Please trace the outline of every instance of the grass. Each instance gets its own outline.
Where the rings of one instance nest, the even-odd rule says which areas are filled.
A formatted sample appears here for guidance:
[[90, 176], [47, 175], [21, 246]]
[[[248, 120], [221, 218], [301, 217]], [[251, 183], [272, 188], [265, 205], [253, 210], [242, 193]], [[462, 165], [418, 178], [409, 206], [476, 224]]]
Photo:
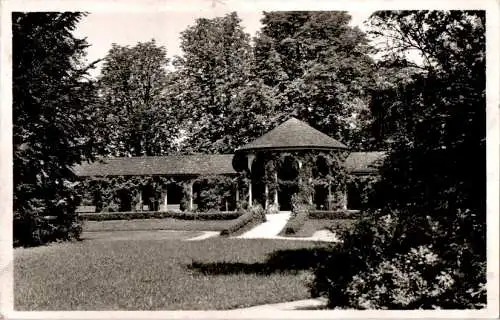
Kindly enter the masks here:
[[186, 220], [170, 218], [163, 219], [146, 219], [124, 220], [91, 221], [84, 221], [83, 228], [84, 231], [111, 231], [156, 230], [173, 230], [196, 231], [220, 231], [232, 225], [236, 219], [230, 220], [210, 220], [206, 221], [202, 220]]
[[228, 309], [311, 298], [302, 276], [329, 252], [325, 244], [303, 241], [266, 240], [215, 238], [202, 241], [180, 241], [195, 234], [169, 231], [165, 239], [155, 236], [116, 241], [105, 241], [98, 239], [33, 248], [19, 248], [14, 250], [15, 262], [15, 310], [208, 310]]
[[342, 229], [351, 228], [356, 220], [354, 219], [307, 219], [301, 229], [297, 232], [293, 234], [288, 234], [285, 236], [296, 237], [310, 237], [317, 231], [325, 229], [333, 229], [337, 228]]

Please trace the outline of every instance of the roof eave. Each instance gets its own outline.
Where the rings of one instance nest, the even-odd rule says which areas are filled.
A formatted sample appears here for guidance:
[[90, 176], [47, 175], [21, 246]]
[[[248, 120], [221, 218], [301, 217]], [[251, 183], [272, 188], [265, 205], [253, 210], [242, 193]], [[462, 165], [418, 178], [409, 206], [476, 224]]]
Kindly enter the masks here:
[[121, 176], [125, 177], [140, 176], [157, 176], [180, 177], [184, 177], [182, 178], [191, 177], [196, 177], [204, 175], [234, 175], [238, 174], [236, 171], [235, 172], [217, 173], [218, 172], [212, 173], [174, 173], [176, 174], [164, 173], [142, 174], [133, 174], [129, 173], [125, 174], [105, 174], [107, 175], [99, 174], [90, 174], [76, 175], [77, 177], [84, 178], [92, 177], [99, 178], [103, 178], [113, 176]]
[[284, 146], [276, 147], [272, 146], [266, 147], [261, 147], [258, 146], [254, 147], [242, 147], [235, 150], [235, 152], [249, 152], [247, 151], [273, 150], [279, 151], [296, 150], [342, 150], [346, 151], [351, 150], [346, 146], [331, 147], [325, 146], [292, 146], [288, 147]]

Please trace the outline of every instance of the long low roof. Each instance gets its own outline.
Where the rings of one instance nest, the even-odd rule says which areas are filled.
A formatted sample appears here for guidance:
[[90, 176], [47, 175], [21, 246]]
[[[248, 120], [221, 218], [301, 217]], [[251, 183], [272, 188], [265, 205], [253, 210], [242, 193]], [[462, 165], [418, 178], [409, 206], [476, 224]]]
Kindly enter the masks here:
[[108, 158], [92, 163], [85, 163], [74, 167], [73, 172], [78, 176], [119, 176], [142, 175], [178, 175], [191, 176], [215, 174], [237, 174], [232, 165], [233, 154], [202, 154], [200, 155], [156, 156], [130, 157]]
[[386, 157], [386, 152], [378, 152], [352, 152], [347, 158], [345, 164], [346, 170], [351, 173], [356, 174], [370, 174], [378, 172], [383, 162]]
[[[217, 174], [236, 174], [232, 164], [233, 154], [199, 154], [197, 155], [158, 156], [107, 158], [91, 163], [84, 163], [73, 168], [73, 172], [78, 176], [84, 177], [95, 176], [117, 176], [150, 175], [191, 176]], [[376, 172], [385, 156], [385, 152], [352, 152], [346, 160], [345, 165], [348, 172], [356, 174], [368, 174]]]

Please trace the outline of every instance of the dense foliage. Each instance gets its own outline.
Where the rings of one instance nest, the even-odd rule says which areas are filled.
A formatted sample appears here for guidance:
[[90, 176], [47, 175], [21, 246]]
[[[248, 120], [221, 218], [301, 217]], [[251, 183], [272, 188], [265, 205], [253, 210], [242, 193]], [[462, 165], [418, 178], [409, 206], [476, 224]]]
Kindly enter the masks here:
[[[384, 129], [390, 153], [382, 171], [380, 196], [384, 205], [381, 210], [367, 210], [354, 230], [344, 235], [344, 242], [336, 255], [322, 265], [317, 271], [314, 293], [328, 296], [331, 307], [401, 309], [428, 308], [482, 308], [486, 302], [486, 230], [485, 113], [485, 13], [476, 11], [393, 11], [375, 13], [371, 19], [374, 30], [392, 39], [384, 63], [396, 68], [416, 65], [420, 69], [404, 82], [382, 87], [380, 99], [374, 99], [372, 107], [379, 119], [378, 124], [387, 123]], [[415, 64], [401, 53], [414, 48], [422, 57], [421, 64]]]
[[349, 26], [350, 16], [346, 12], [322, 11], [300, 11], [298, 12], [265, 12], [262, 21], [263, 26], [255, 39], [255, 67], [258, 77], [275, 93], [277, 101], [276, 113], [287, 115], [291, 114], [349, 146], [357, 149], [370, 147], [363, 128], [368, 105], [368, 93], [373, 84], [373, 62], [369, 54], [371, 49], [366, 36], [359, 28]]
[[242, 90], [248, 86], [250, 78], [251, 49], [249, 35], [244, 32], [237, 14], [233, 12], [223, 17], [209, 19], [203, 18], [197, 19], [195, 25], [189, 27], [181, 33], [181, 48], [184, 55], [175, 59], [174, 64], [177, 70], [173, 76], [174, 81], [168, 88], [172, 101], [178, 106], [177, 113], [178, 119], [184, 123], [186, 131], [186, 138], [184, 145], [184, 152], [225, 153], [232, 152], [240, 143], [237, 132], [249, 127], [237, 125], [249, 105], [242, 106], [239, 100]]
[[233, 152], [236, 148], [272, 129], [292, 115], [306, 122], [348, 145], [358, 148], [369, 148], [368, 139], [364, 127], [366, 121], [369, 89], [374, 85], [372, 60], [369, 56], [370, 48], [365, 33], [349, 26], [350, 16], [344, 12], [265, 12], [262, 21], [263, 27], [256, 37], [253, 46], [248, 35], [243, 30], [239, 17], [234, 12], [224, 16], [211, 19], [199, 19], [181, 34], [182, 57], [174, 59], [175, 70], [169, 77], [166, 93], [168, 102], [176, 106], [176, 116], [181, 122], [187, 136], [179, 151], [186, 153], [196, 152], [221, 153]]
[[167, 73], [166, 68], [169, 62], [165, 48], [156, 45], [155, 40], [143, 43], [139, 43], [132, 47], [113, 44], [105, 58], [98, 83], [99, 93], [99, 131], [95, 134], [106, 143], [105, 154], [115, 156], [126, 156], [159, 155], [171, 153], [175, 150], [175, 143], [174, 139], [178, 134], [178, 126], [164, 91], [167, 84]]
[[237, 185], [234, 177], [218, 175], [214, 175], [210, 176], [201, 176], [195, 179], [194, 182], [199, 190], [196, 196], [197, 210], [202, 211], [214, 210], [223, 211], [233, 210], [237, 207], [234, 202]]
[[[84, 66], [81, 61], [85, 54], [85, 49], [88, 45], [85, 40], [76, 38], [71, 34], [83, 14], [77, 13], [12, 13], [13, 81], [13, 163], [14, 191], [14, 244], [27, 246], [39, 244], [58, 239], [69, 239], [78, 237], [81, 229], [75, 215], [75, 208], [78, 202], [73, 183], [74, 177], [70, 169], [71, 165], [94, 157], [95, 138], [93, 134], [96, 114], [94, 101], [95, 93], [93, 82], [86, 80], [86, 72], [89, 67]], [[49, 221], [44, 216], [56, 217]]]

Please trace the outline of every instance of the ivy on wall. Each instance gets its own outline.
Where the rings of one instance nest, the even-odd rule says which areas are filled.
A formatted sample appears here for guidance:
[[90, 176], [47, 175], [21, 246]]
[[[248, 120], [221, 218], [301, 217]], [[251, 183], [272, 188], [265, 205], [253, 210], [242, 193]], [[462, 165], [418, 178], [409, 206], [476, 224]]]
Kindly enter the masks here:
[[198, 177], [192, 182], [197, 185], [198, 192], [194, 198], [197, 204], [197, 211], [207, 211], [211, 210], [226, 211], [226, 209], [235, 209], [237, 206], [233, 202], [236, 186], [237, 178], [229, 176], [217, 175], [207, 175]]
[[[379, 177], [374, 175], [363, 176], [347, 174], [343, 164], [347, 154], [334, 151], [324, 151], [310, 150], [304, 151], [274, 152], [270, 151], [258, 152], [253, 169], [257, 174], [253, 179], [254, 189], [258, 190], [253, 199], [264, 199], [264, 189], [267, 184], [268, 209], [273, 205], [275, 193], [284, 187], [290, 192], [292, 208], [298, 207], [311, 208], [313, 203], [327, 210], [343, 209], [346, 204], [345, 195], [348, 187], [357, 198], [355, 202], [366, 208], [374, 198], [374, 189]], [[148, 205], [150, 210], [157, 211], [167, 191], [167, 185], [174, 184], [182, 188], [180, 210], [188, 210], [191, 189], [193, 185], [193, 203], [197, 205], [197, 211], [246, 209], [248, 205], [248, 188], [251, 177], [248, 170], [239, 171], [237, 176], [210, 175], [186, 178], [178, 178], [159, 176], [128, 176], [94, 177], [83, 179], [80, 184], [81, 205], [96, 205], [96, 211], [110, 212], [142, 210], [143, 205]], [[326, 196], [314, 198], [319, 189]], [[236, 190], [238, 190], [238, 200], [236, 201]]]
[[[263, 187], [267, 185], [269, 194], [267, 199], [272, 199], [272, 195], [280, 188], [287, 188], [292, 191], [292, 206], [303, 205], [311, 206], [315, 189], [318, 186], [325, 188], [330, 195], [325, 201], [323, 205], [326, 209], [330, 209], [341, 208], [345, 201], [344, 196], [347, 175], [343, 166], [347, 153], [341, 153], [334, 151], [321, 151], [313, 150], [303, 151], [296, 151], [281, 152], [273, 151], [262, 151], [257, 153], [252, 170], [257, 170], [261, 174], [258, 178], [254, 178], [254, 184]], [[289, 169], [285, 176], [278, 174]], [[261, 165], [263, 168], [255, 168], [256, 165]], [[294, 170], [298, 173], [295, 175], [291, 174]], [[292, 165], [296, 168], [285, 168]], [[322, 163], [320, 171], [318, 164]], [[250, 176], [247, 168], [246, 174]]]
[[[106, 212], [131, 211], [141, 210], [143, 204], [159, 206], [157, 202], [162, 197], [166, 191], [166, 186], [171, 183], [182, 183], [172, 178], [159, 176], [112, 176], [110, 177], [91, 177], [81, 180], [79, 186], [79, 192], [82, 196], [81, 205], [95, 205], [98, 212], [102, 211]], [[141, 195], [146, 187], [149, 189], [150, 199], [144, 199]]]

